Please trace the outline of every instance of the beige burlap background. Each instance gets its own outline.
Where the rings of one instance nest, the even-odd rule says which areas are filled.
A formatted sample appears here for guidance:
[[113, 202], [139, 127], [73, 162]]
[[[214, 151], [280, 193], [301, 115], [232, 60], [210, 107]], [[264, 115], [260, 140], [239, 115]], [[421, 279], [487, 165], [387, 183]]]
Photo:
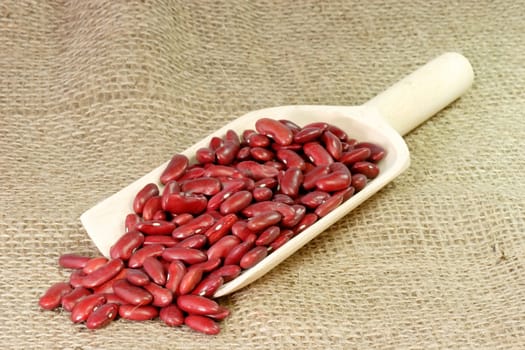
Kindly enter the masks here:
[[[525, 108], [525, 4], [521, 1], [270, 1], [259, 2], [173, 1], [49, 1], [9, 0], [0, 2], [0, 344], [2, 348], [111, 349], [494, 349], [525, 349], [525, 189], [523, 179], [525, 126], [523, 115]], [[406, 137], [412, 156], [412, 167], [387, 187], [255, 284], [221, 300], [232, 312], [217, 337], [204, 336], [183, 328], [170, 329], [157, 321], [134, 323], [121, 320], [95, 333], [70, 322], [67, 313], [40, 311], [36, 300], [51, 283], [64, 280], [68, 274], [57, 267], [57, 257], [66, 251], [97, 255], [78, 219], [82, 212], [225, 123], [250, 110], [286, 104], [360, 104], [424, 62], [445, 51], [459, 51], [469, 58], [476, 72], [475, 84], [462, 98]]]

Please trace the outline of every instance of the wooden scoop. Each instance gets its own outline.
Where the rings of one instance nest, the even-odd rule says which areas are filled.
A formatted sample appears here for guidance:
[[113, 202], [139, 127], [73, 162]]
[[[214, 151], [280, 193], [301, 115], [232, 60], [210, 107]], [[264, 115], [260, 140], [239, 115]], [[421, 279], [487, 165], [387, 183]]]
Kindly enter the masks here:
[[[401, 135], [404, 135], [462, 95], [472, 84], [474, 75], [471, 65], [465, 57], [457, 53], [450, 52], [443, 54], [432, 60], [361, 106], [339, 106], [301, 105], [274, 107], [250, 112], [238, 118], [181, 153], [187, 156], [191, 161], [195, 161], [195, 153], [199, 148], [207, 147], [212, 136], [223, 137], [227, 130], [232, 129], [240, 134], [247, 129], [254, 129], [255, 122], [260, 118], [287, 119], [301, 126], [309, 123], [322, 121], [337, 126], [359, 141], [369, 141], [379, 144], [387, 150], [387, 155], [379, 164], [381, 173], [363, 189], [327, 215], [293, 238], [253, 267], [245, 271], [237, 278], [225, 284], [215, 293], [215, 297], [227, 295], [251, 283], [265, 274], [386, 185], [407, 168], [410, 162], [408, 149]], [[88, 234], [103, 255], [108, 256], [110, 248], [124, 233], [124, 222], [126, 215], [133, 212], [132, 203], [137, 192], [149, 183], [155, 183], [162, 187], [158, 179], [168, 163], [168, 161], [149, 173], [93, 207], [82, 214], [80, 219]]]

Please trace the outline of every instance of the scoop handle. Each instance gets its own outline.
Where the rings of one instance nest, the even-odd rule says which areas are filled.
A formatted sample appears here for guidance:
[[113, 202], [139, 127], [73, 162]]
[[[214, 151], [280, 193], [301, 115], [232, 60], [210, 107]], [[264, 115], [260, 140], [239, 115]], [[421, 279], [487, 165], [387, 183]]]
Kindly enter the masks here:
[[375, 107], [386, 122], [403, 136], [461, 96], [473, 83], [474, 75], [472, 67], [467, 58], [457, 52], [447, 52], [433, 59], [367, 102], [364, 106]]

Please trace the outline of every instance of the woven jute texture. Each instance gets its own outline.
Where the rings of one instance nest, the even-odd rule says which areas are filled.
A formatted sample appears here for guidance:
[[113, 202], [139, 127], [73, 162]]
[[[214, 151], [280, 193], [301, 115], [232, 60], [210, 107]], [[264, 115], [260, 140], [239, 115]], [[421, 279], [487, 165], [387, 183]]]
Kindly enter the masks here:
[[[0, 342], [4, 349], [474, 349], [525, 349], [525, 184], [523, 180], [525, 125], [523, 118], [525, 107], [525, 4], [521, 1], [238, 1], [155, 1], [94, 0], [51, 1], [5, 0], [0, 3]], [[157, 320], [139, 323], [120, 320], [96, 332], [71, 323], [68, 312], [39, 310], [38, 297], [54, 282], [66, 280], [69, 272], [57, 267], [57, 258], [65, 252], [99, 255], [79, 221], [81, 213], [226, 123], [253, 109], [290, 104], [354, 105], [363, 103], [426, 61], [445, 51], [459, 51], [471, 61], [476, 75], [473, 87], [460, 99], [405, 137], [411, 153], [412, 166], [393, 182], [265, 276], [248, 287], [219, 301], [232, 311], [218, 336], [204, 336], [185, 327], [169, 328]]]

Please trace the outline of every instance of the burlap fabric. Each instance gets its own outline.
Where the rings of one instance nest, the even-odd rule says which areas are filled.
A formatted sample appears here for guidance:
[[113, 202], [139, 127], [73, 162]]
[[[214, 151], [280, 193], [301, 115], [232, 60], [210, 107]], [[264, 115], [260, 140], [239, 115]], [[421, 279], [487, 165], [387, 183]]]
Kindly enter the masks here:
[[[177, 349], [525, 349], [525, 189], [523, 180], [525, 125], [523, 121], [525, 78], [524, 63], [525, 4], [521, 1], [274, 1], [255, 2], [177, 1], [36, 1], [7, 0], [0, 3], [0, 297], [0, 345], [10, 349]], [[80, 213], [168, 159], [171, 155], [249, 110], [286, 104], [359, 105], [424, 62], [445, 51], [459, 51], [470, 59], [476, 73], [475, 84], [465, 96], [406, 137], [412, 156], [411, 169], [258, 282], [220, 301], [232, 311], [217, 337], [203, 336], [186, 328], [169, 328], [156, 321], [136, 323], [121, 320], [95, 333], [69, 321], [69, 313], [40, 311], [36, 300], [51, 283], [65, 279], [68, 273], [56, 267], [59, 254], [69, 252], [97, 255], [79, 221]]]

